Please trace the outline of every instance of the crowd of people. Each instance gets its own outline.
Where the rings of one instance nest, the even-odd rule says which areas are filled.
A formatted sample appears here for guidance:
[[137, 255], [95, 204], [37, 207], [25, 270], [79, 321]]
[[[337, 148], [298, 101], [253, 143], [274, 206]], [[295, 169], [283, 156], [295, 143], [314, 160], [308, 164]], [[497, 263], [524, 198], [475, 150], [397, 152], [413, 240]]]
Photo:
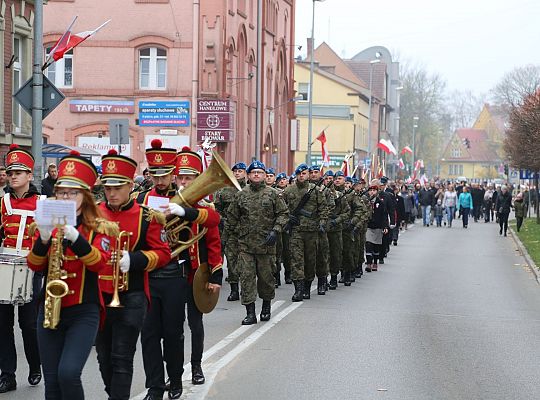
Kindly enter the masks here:
[[[46, 399], [84, 399], [81, 373], [94, 344], [107, 399], [126, 399], [130, 398], [137, 340], [141, 340], [147, 400], [162, 399], [166, 392], [170, 399], [181, 398], [184, 358], [184, 322], [186, 318], [191, 332], [191, 378], [193, 385], [205, 384], [202, 362], [204, 343], [203, 311], [197, 303], [194, 285], [196, 272], [208, 269], [203, 292], [216, 299], [222, 284], [224, 258], [227, 266], [228, 301], [239, 301], [247, 311], [242, 326], [270, 320], [277, 287], [291, 285], [291, 302], [310, 301], [314, 279], [319, 297], [354, 283], [366, 273], [377, 272], [393, 246], [398, 246], [400, 232], [420, 219], [424, 226], [450, 227], [457, 216], [467, 229], [470, 219], [500, 222], [500, 233], [506, 236], [510, 209], [515, 208], [519, 231], [527, 207], [522, 192], [513, 200], [508, 187], [495, 188], [488, 185], [443, 182], [407, 183], [382, 177], [368, 181], [301, 163], [290, 177], [256, 161], [232, 165], [232, 182], [192, 204], [179, 200], [183, 190], [198, 183], [197, 178], [204, 172], [201, 156], [187, 147], [178, 150], [166, 148], [156, 139], [146, 151], [147, 168], [140, 179], [135, 179], [136, 161], [112, 151], [103, 157], [98, 167], [75, 152], [48, 166], [46, 178], [41, 182], [41, 195], [32, 183], [34, 160], [29, 151], [12, 145], [0, 172], [2, 247], [4, 254], [25, 255], [29, 269], [34, 271], [32, 300], [24, 304], [0, 304], [0, 393], [17, 390], [14, 318], [16, 306], [29, 368], [28, 384], [38, 385], [44, 375]], [[77, 209], [77, 224], [50, 226], [34, 219], [37, 202], [45, 197], [74, 201]], [[256, 298], [263, 300], [259, 316], [256, 312]], [[188, 229], [175, 229], [185, 223]]]

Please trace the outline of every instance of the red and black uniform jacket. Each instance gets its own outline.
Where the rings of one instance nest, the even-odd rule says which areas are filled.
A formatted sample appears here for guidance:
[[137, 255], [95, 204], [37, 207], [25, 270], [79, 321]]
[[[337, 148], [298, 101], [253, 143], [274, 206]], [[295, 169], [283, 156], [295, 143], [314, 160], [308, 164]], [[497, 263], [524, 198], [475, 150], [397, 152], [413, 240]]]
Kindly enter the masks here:
[[[105, 201], [98, 206], [105, 217], [110, 221], [118, 223], [120, 231], [132, 232], [129, 238], [129, 245], [130, 267], [128, 281], [128, 291], [131, 292], [144, 290], [149, 301], [150, 295], [148, 280], [148, 273], [164, 266], [171, 261], [170, 249], [167, 242], [163, 221], [159, 221], [160, 214], [131, 200], [116, 211], [112, 211]], [[108, 263], [99, 277], [99, 285], [102, 292], [112, 294], [114, 289], [112, 279], [114, 268], [113, 263]], [[122, 256], [120, 248], [118, 257]], [[113, 248], [117, 248], [115, 243]]]
[[[98, 221], [96, 230], [87, 232], [80, 222], [80, 217], [78, 217], [77, 228], [80, 234], [74, 243], [63, 239], [64, 254], [65, 258], [61, 268], [67, 272], [68, 277], [64, 280], [69, 288], [68, 294], [62, 298], [61, 303], [62, 308], [85, 303], [94, 303], [103, 306], [103, 300], [98, 285], [98, 274], [105, 268], [110, 257], [110, 245], [112, 238], [106, 234], [104, 224], [111, 224], [105, 221]], [[27, 257], [28, 266], [33, 270], [48, 272], [48, 255], [51, 245], [51, 240], [44, 245], [40, 237], [34, 242], [33, 248]], [[56, 234], [57, 229], [52, 232], [53, 238]]]

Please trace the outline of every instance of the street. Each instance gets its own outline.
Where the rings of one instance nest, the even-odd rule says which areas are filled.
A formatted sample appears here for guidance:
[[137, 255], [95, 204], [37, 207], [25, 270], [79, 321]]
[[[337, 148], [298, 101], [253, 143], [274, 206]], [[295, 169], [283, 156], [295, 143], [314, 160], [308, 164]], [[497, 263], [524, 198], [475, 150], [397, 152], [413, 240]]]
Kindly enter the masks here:
[[[521, 258], [511, 237], [499, 237], [496, 224], [472, 223], [466, 231], [458, 219], [452, 229], [421, 226], [421, 222], [401, 235], [398, 247], [393, 247], [385, 264], [376, 272], [368, 273], [349, 288], [341, 286], [321, 297], [312, 291], [312, 300], [291, 304], [292, 285], [284, 285], [277, 289], [271, 320], [251, 326], [240, 326], [246, 310], [238, 303], [226, 302], [229, 288], [225, 283], [217, 308], [205, 318], [206, 350], [203, 366], [207, 381], [205, 385], [192, 387], [189, 368], [185, 374], [183, 399], [397, 399], [453, 399], [532, 399], [540, 397], [537, 368], [540, 357], [540, 289]], [[26, 381], [27, 367], [20, 339], [20, 331], [16, 328], [19, 363], [17, 391], [2, 395], [2, 399], [43, 399], [43, 384], [30, 388]], [[83, 373], [86, 399], [106, 399], [93, 351]], [[132, 395], [136, 400], [144, 397], [144, 375], [140, 349], [136, 353]], [[186, 322], [186, 360], [189, 365], [189, 329]], [[260, 299], [257, 304], [257, 316], [261, 305]]]

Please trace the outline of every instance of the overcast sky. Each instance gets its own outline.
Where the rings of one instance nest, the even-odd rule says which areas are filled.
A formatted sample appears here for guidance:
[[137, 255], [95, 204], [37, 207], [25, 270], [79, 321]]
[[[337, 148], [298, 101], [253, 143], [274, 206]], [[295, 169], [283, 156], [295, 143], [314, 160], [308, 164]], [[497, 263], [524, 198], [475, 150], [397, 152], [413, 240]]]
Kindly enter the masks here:
[[[315, 43], [317, 47], [324, 40], [342, 57], [349, 58], [365, 48], [377, 45], [385, 46], [402, 61], [411, 61], [423, 65], [428, 71], [440, 74], [447, 82], [449, 90], [471, 90], [478, 94], [486, 93], [497, 84], [503, 74], [518, 66], [529, 64], [540, 64], [540, 0], [370, 0], [327, 0], [315, 3]], [[297, 0], [296, 23], [296, 43], [304, 45], [301, 54], [305, 55], [305, 39], [311, 36], [311, 18], [312, 0]]]

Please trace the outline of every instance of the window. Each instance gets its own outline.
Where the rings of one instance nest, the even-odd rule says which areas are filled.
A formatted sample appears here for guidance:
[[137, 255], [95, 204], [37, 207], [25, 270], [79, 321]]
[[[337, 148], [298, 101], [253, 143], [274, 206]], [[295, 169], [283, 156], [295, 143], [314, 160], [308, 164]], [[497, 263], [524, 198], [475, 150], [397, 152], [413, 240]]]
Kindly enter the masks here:
[[[73, 88], [73, 49], [64, 54], [63, 58], [55, 62], [48, 67], [46, 73], [48, 79], [55, 84], [55, 86], [62, 88]], [[46, 55], [53, 49], [50, 47], [46, 49]]]
[[449, 164], [449, 175], [455, 175], [462, 176], [463, 174], [463, 165], [461, 164]]
[[[12, 66], [13, 74], [13, 94], [20, 88], [23, 82], [23, 65], [25, 60], [23, 59], [24, 53], [23, 45], [23, 41], [22, 37], [18, 36], [14, 36], [13, 41], [13, 53], [15, 57], [15, 60]], [[13, 100], [12, 103], [13, 124], [16, 132], [20, 132], [22, 124], [22, 110], [16, 101]]]
[[459, 148], [453, 148], [451, 153], [453, 158], [457, 158], [461, 157], [461, 149]]
[[309, 83], [299, 83], [298, 86], [298, 95], [302, 97], [301, 101], [309, 101]]
[[140, 89], [166, 89], [167, 62], [167, 54], [166, 50], [159, 48], [147, 48], [139, 50], [139, 85]]

